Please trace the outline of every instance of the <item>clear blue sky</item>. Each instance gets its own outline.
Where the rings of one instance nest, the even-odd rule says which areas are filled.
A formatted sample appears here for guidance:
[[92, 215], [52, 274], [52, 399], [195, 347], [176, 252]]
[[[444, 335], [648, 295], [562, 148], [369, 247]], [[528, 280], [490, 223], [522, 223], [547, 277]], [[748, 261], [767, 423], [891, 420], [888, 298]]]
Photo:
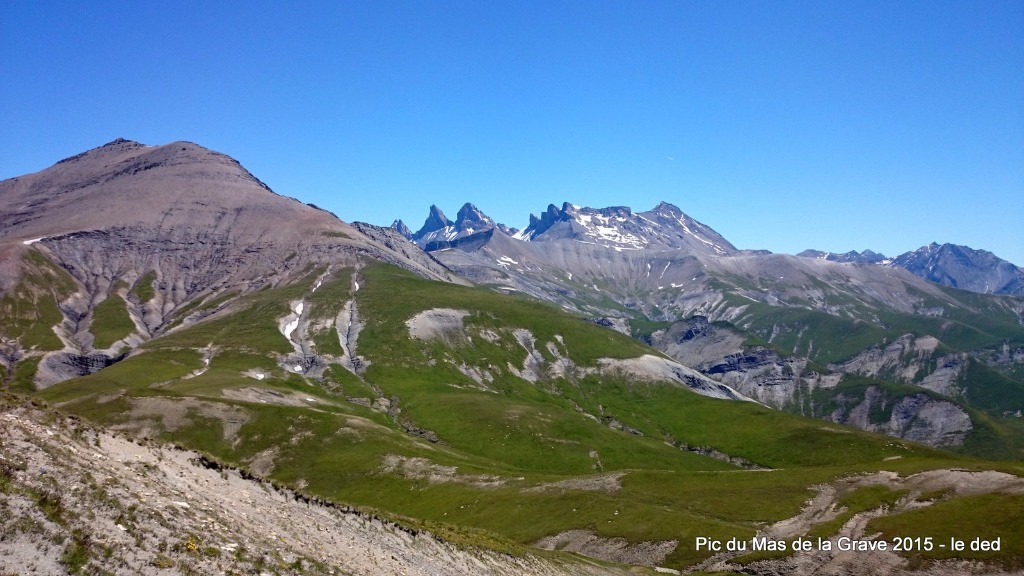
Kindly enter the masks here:
[[548, 204], [626, 205], [643, 211], [666, 199], [741, 246], [791, 253], [810, 247], [834, 251], [869, 248], [893, 255], [933, 241], [971, 245], [1024, 265], [1024, 2], [937, 2], [656, 2], [450, 1], [285, 3], [281, 2], [44, 2], [9, 0], [0, 5], [0, 179], [42, 169], [62, 158], [122, 136], [152, 145], [187, 139], [234, 156], [277, 192], [328, 208], [343, 218], [386, 225], [399, 216], [418, 229], [433, 202], [451, 215], [469, 200], [498, 220], [519, 228]]

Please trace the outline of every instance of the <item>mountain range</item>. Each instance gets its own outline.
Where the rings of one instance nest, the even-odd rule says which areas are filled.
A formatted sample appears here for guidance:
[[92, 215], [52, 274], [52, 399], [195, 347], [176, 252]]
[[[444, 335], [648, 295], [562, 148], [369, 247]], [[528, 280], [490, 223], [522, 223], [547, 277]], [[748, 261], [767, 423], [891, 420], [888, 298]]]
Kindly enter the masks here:
[[[399, 219], [391, 227], [429, 252], [468, 243], [495, 229], [513, 238], [528, 241], [574, 240], [622, 250], [661, 250], [684, 249], [721, 255], [750, 254], [769, 254], [767, 250], [739, 250], [713, 229], [693, 219], [671, 204], [662, 202], [652, 210], [634, 214], [630, 208], [622, 206], [597, 209], [563, 203], [560, 209], [552, 204], [538, 217], [530, 213], [528, 226], [521, 231], [496, 222], [469, 202], [460, 207], [456, 221], [450, 223], [439, 208], [431, 205], [429, 216], [420, 230], [414, 233]], [[900, 268], [933, 282], [978, 293], [1024, 295], [1024, 269], [997, 257], [990, 252], [957, 245], [933, 243], [891, 258], [871, 250], [836, 253], [810, 249], [800, 252], [797, 256], [843, 263], [872, 264]]]
[[[775, 407], [942, 446], [971, 445], [980, 416], [970, 415], [979, 409], [1001, 419], [1020, 410], [1022, 386], [1016, 358], [1021, 358], [1022, 301], [1010, 295], [980, 297], [948, 286], [1013, 292], [1014, 276], [1020, 269], [985, 252], [960, 247], [934, 245], [891, 259], [870, 251], [840, 255], [809, 251], [796, 256], [736, 248], [713, 229], [664, 202], [650, 211], [637, 213], [626, 207], [595, 209], [565, 203], [560, 210], [552, 204], [524, 230], [510, 233], [469, 203], [459, 212], [476, 214], [471, 229], [449, 222], [446, 233], [451, 240], [422, 243], [423, 231], [407, 236], [460, 275], [498, 290], [523, 293], [552, 302], [652, 344], [661, 351], [748, 396]], [[914, 386], [898, 390], [888, 383]]]
[[[665, 202], [647, 212], [552, 205], [521, 231], [502, 226], [468, 203], [452, 222], [434, 206], [421, 230], [344, 222], [331, 213], [274, 192], [230, 157], [184, 141], [155, 147], [118, 139], [38, 172], [0, 182], [0, 421], [11, 430], [0, 444], [0, 511], [0, 551], [0, 572], [144, 573], [235, 570], [317, 574], [432, 571], [553, 574], [700, 571], [764, 574], [857, 573], [861, 574], [988, 573], [1024, 567], [1021, 460], [1024, 455], [1024, 300], [1014, 295], [974, 293], [924, 279], [907, 268], [738, 249], [714, 230]], [[707, 549], [699, 541], [873, 537], [1002, 538], [999, 553], [787, 550], [773, 555]], [[276, 498], [289, 502], [275, 507], [265, 534], [231, 509], [266, 510]], [[245, 495], [233, 505], [213, 488], [219, 478]], [[196, 452], [164, 459], [173, 446]], [[347, 554], [345, 542], [371, 548]], [[95, 522], [75, 519], [92, 509]]]

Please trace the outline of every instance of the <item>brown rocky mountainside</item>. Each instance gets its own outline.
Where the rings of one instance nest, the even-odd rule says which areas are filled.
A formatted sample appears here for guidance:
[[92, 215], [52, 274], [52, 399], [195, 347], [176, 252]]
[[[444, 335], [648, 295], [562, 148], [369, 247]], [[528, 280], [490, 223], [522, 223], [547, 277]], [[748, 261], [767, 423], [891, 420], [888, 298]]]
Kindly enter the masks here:
[[139, 239], [192, 236], [201, 239], [229, 242], [243, 248], [272, 243], [297, 246], [345, 247], [390, 260], [400, 260], [428, 277], [448, 277], [445, 270], [426, 257], [414, 261], [409, 255], [367, 238], [329, 212], [274, 193], [232, 158], [189, 142], [176, 142], [159, 147], [120, 139], [61, 161], [44, 171], [0, 181], [0, 242], [12, 240], [27, 242], [41, 238], [58, 238], [78, 233], [128, 229]]
[[[424, 277], [457, 282], [463, 281], [391, 230], [349, 225], [328, 212], [275, 193], [228, 156], [186, 141], [155, 147], [120, 139], [61, 161], [46, 170], [0, 182], [0, 293], [13, 294], [26, 273], [25, 260], [31, 246], [70, 275], [74, 287], [61, 294], [60, 311], [65, 320], [55, 329], [64, 349], [51, 349], [41, 361], [36, 385], [44, 385], [101, 369], [136, 346], [175, 327], [186, 326], [218, 310], [211, 302], [226, 305], [234, 298], [268, 286], [276, 286], [325, 268], [352, 266], [362, 261], [384, 261], [409, 269]], [[102, 342], [96, 335], [97, 307], [110, 298], [125, 299], [134, 329], [130, 336]], [[44, 353], [44, 349], [29, 350], [15, 339], [0, 340], [0, 365], [10, 368], [27, 355]]]

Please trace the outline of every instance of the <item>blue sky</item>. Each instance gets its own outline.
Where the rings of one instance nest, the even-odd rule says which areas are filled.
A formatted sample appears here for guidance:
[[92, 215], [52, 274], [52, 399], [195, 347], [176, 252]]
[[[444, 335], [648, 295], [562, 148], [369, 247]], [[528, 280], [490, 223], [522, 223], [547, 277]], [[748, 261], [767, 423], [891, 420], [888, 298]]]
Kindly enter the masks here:
[[346, 220], [388, 224], [397, 217], [418, 228], [432, 202], [451, 215], [468, 200], [498, 220], [519, 228], [548, 204], [627, 205], [643, 211], [666, 199], [743, 247], [793, 253], [811, 247], [834, 251], [869, 248], [893, 255], [933, 241], [971, 245], [1024, 264], [1024, 2], [458, 2], [452, 1], [283, 3], [27, 2], [0, 2], [0, 179], [34, 171], [120, 136], [152, 145], [187, 139], [234, 156], [276, 191], [330, 209]]

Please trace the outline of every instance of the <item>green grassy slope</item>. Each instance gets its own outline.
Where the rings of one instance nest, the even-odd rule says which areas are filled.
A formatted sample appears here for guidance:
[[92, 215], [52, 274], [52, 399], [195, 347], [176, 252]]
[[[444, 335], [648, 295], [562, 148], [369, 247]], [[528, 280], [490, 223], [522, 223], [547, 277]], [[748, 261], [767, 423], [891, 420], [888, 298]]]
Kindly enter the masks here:
[[[493, 545], [527, 544], [571, 528], [631, 541], [676, 540], [680, 543], [664, 564], [681, 569], [706, 555], [693, 549], [695, 536], [751, 537], [762, 524], [795, 515], [812, 493], [810, 486], [847, 474], [884, 469], [905, 473], [942, 467], [989, 468], [989, 463], [777, 411], [751, 403], [710, 399], [673, 385], [592, 374], [577, 378], [551, 377], [532, 383], [517, 377], [509, 367], [522, 367], [528, 353], [513, 336], [515, 329], [529, 329], [546, 364], [565, 356], [579, 367], [594, 367], [600, 358], [631, 358], [656, 352], [631, 339], [531, 300], [424, 280], [391, 266], [371, 265], [356, 272], [338, 272], [312, 294], [313, 273], [303, 282], [247, 295], [218, 316], [149, 343], [138, 354], [93, 375], [60, 384], [39, 393], [48, 402], [101, 423], [159, 435], [314, 494], [398, 515], [464, 542]], [[289, 313], [289, 301], [305, 298], [315, 318], [332, 318], [351, 297], [353, 273], [361, 288], [354, 296], [365, 323], [357, 348], [371, 363], [361, 377], [333, 365], [321, 383], [283, 370], [276, 360], [293, 349], [278, 330], [278, 320]], [[424, 341], [410, 338], [406, 320], [433, 307], [466, 310], [464, 332]], [[620, 472], [618, 489], [599, 490], [550, 485]], [[773, 471], [750, 470], [679, 448], [681, 444], [712, 449]], [[492, 379], [478, 384], [459, 368], [466, 366], [488, 371]], [[357, 399], [390, 401], [392, 410], [372, 409]], [[440, 441], [431, 442], [402, 428], [433, 432]], [[207, 367], [201, 349], [215, 349]]]
[[72, 295], [76, 289], [74, 281], [65, 271], [51, 262], [36, 250], [29, 248], [21, 263], [21, 274], [17, 286], [4, 293], [0, 301], [0, 335], [6, 339], [17, 340], [23, 349], [58, 350], [64, 346], [51, 329], [63, 319], [57, 304]]
[[107, 298], [93, 308], [93, 319], [90, 329], [94, 336], [94, 347], [98, 349], [108, 348], [118, 341], [128, 336], [135, 328], [127, 309], [125, 300], [115, 293], [111, 293]]

